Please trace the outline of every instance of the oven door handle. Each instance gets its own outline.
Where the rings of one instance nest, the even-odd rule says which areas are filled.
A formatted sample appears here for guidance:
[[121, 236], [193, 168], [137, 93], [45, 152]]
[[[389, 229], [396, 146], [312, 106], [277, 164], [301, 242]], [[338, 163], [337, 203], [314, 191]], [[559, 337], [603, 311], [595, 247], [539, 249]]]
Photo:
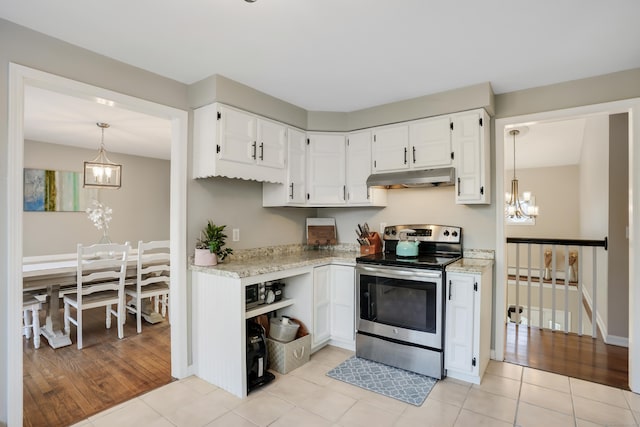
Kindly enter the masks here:
[[415, 269], [411, 269], [410, 271], [398, 270], [391, 270], [365, 266], [358, 266], [362, 270], [374, 273], [379, 273], [389, 275], [410, 277], [423, 278], [429, 278], [438, 279], [442, 277], [441, 272], [437, 271], [418, 271]]

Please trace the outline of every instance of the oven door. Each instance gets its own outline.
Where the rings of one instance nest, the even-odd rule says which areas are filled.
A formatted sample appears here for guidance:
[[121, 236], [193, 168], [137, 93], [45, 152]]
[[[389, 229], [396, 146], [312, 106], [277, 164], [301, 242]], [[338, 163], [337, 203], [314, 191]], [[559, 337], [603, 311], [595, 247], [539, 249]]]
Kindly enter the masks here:
[[431, 270], [376, 266], [356, 264], [358, 331], [403, 342], [427, 347], [438, 350], [443, 350], [443, 307], [442, 272], [438, 270]]

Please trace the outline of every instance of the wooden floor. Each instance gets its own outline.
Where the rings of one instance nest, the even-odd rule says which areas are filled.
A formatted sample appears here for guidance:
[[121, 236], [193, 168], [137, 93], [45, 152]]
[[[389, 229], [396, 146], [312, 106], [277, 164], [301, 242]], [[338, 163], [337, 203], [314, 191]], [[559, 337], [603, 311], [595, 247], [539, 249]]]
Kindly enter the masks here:
[[117, 337], [117, 329], [114, 324], [110, 330], [105, 329], [105, 312], [103, 307], [85, 311], [84, 348], [79, 351], [76, 346], [76, 332], [73, 324], [71, 334], [73, 345], [53, 350], [43, 336], [39, 350], [34, 349], [32, 339], [27, 341], [23, 336], [23, 378], [24, 426], [68, 426], [106, 409], [168, 383], [172, 381], [170, 362], [170, 329], [168, 320], [152, 325], [143, 321], [143, 330], [141, 334], [136, 333], [135, 316], [128, 315], [124, 333], [125, 337], [120, 341]]
[[590, 336], [582, 336], [532, 327], [520, 326], [514, 323], [508, 323], [506, 327], [505, 361], [516, 364], [611, 386], [628, 390], [628, 348], [605, 344], [601, 338], [594, 339]]

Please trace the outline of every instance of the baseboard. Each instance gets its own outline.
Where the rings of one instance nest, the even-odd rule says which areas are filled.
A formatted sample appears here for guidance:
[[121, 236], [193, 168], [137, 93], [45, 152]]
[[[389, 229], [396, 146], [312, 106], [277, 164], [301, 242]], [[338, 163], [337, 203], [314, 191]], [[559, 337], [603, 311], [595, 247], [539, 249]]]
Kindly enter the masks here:
[[327, 343], [330, 345], [341, 348], [347, 350], [356, 352], [355, 351], [355, 341], [345, 341], [332, 339]]
[[629, 339], [626, 337], [622, 337], [611, 335], [607, 335], [604, 340], [606, 344], [629, 348]]

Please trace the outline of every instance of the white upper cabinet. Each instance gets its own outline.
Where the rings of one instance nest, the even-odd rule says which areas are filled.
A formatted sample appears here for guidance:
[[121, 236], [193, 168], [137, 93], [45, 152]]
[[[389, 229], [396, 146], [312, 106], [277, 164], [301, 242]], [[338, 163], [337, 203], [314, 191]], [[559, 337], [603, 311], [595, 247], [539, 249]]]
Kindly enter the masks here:
[[452, 166], [451, 124], [449, 116], [445, 116], [426, 119], [413, 122], [409, 125], [410, 161], [410, 167], [423, 169], [437, 167]]
[[451, 127], [449, 115], [413, 121], [404, 124], [380, 127], [374, 129], [373, 153], [372, 157], [374, 173], [400, 171], [408, 169], [424, 169], [452, 166], [452, 156]]
[[490, 153], [489, 149], [490, 131], [490, 118], [484, 110], [475, 110], [473, 111], [452, 115], [453, 131], [452, 137], [455, 155], [456, 175], [456, 204], [490, 204]]
[[408, 150], [409, 132], [409, 125], [395, 125], [393, 126], [386, 126], [373, 129], [372, 158], [372, 169], [373, 173], [404, 170], [409, 168]]
[[368, 188], [366, 184], [367, 179], [371, 173], [372, 143], [372, 134], [370, 130], [355, 132], [347, 134], [346, 159], [347, 204], [355, 206], [386, 206], [386, 190], [378, 188]]
[[286, 127], [279, 123], [230, 107], [218, 103], [214, 103], [194, 110], [194, 134], [193, 167], [194, 178], [217, 176], [280, 183], [285, 182]]
[[285, 156], [287, 144], [287, 128], [283, 125], [279, 123], [262, 119], [258, 119], [257, 124], [257, 148], [256, 163], [263, 166], [281, 169], [285, 168]]
[[218, 110], [220, 114], [220, 128], [219, 159], [234, 162], [249, 164], [256, 164], [257, 144], [256, 132], [257, 118], [250, 114], [220, 106]]
[[263, 207], [278, 206], [386, 206], [386, 190], [379, 188], [367, 188], [366, 181], [371, 173], [371, 130], [355, 132], [349, 134], [337, 133], [322, 133], [312, 132], [305, 134], [297, 130], [288, 128], [287, 173], [285, 184], [263, 183]]
[[306, 203], [306, 149], [307, 145], [306, 133], [293, 128], [288, 128], [286, 132], [287, 134], [287, 141], [286, 178], [284, 184], [263, 183], [263, 206], [267, 207], [272, 206], [304, 206]]
[[309, 205], [345, 205], [347, 200], [346, 181], [346, 147], [344, 134], [320, 133], [308, 133], [307, 158], [307, 201]]

